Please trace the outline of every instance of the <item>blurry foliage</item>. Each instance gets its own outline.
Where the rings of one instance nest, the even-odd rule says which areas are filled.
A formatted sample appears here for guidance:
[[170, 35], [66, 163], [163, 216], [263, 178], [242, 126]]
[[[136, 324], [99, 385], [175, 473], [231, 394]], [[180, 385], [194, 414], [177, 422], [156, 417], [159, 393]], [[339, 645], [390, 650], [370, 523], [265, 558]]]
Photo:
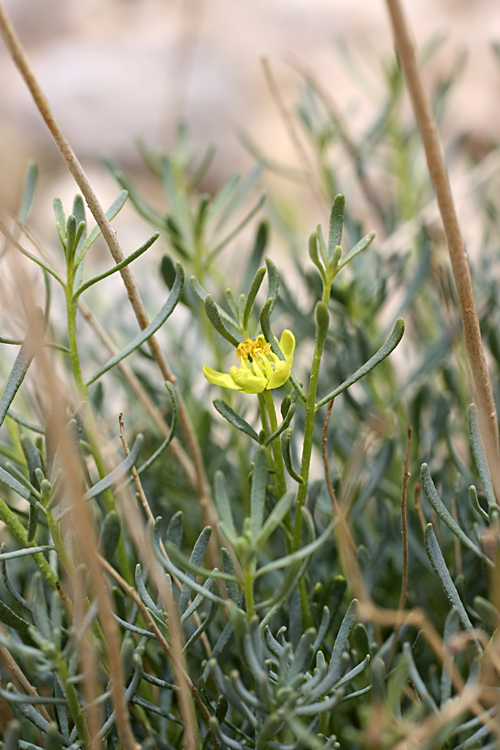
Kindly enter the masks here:
[[[495, 748], [496, 695], [477, 692], [477, 701], [416, 735], [425, 720], [448, 708], [466, 680], [469, 689], [498, 680], [495, 637], [500, 615], [490, 597], [490, 573], [495, 572], [498, 514], [466, 379], [460, 329], [449, 270], [440, 253], [441, 239], [422, 221], [409, 242], [386, 254], [361, 224], [347, 188], [354, 186], [387, 236], [418, 214], [431, 197], [416, 131], [401, 116], [402, 79], [393, 63], [385, 65], [387, 96], [356, 141], [315, 80], [306, 74], [297, 112], [301, 133], [316, 161], [319, 192], [332, 209], [328, 231], [314, 230], [307, 244], [285, 226], [270, 195], [267, 220], [260, 185], [265, 167], [278, 168], [266, 156], [247, 177], [233, 176], [213, 195], [199, 190], [214, 154], [210, 151], [197, 161], [183, 128], [170, 155], [140, 146], [144, 161], [163, 189], [164, 207], [152, 206], [115, 163], [108, 165], [124, 191], [108, 212], [113, 217], [127, 198], [156, 233], [129, 258], [130, 263], [157, 240], [165, 251], [150, 271], [164, 279], [166, 301], [152, 324], [117, 355], [79, 351], [76, 327], [78, 297], [93, 283], [105, 284], [106, 273], [84, 282], [83, 260], [99, 232], [88, 229], [82, 200], [77, 196], [69, 217], [55, 200], [56, 224], [66, 263], [64, 278], [48, 261], [22, 251], [40, 266], [47, 290], [43, 313], [32, 320], [24, 341], [4, 337], [1, 344], [21, 346], [0, 398], [3, 539], [0, 642], [40, 696], [32, 698], [3, 665], [0, 696], [7, 718], [1, 728], [4, 749], [89, 747], [81, 647], [86, 627], [99, 657], [99, 735], [107, 749], [121, 748], [94, 588], [86, 585], [85, 618], [75, 627], [69, 602], [77, 575], [85, 577], [63, 521], [72, 508], [64, 480], [64, 445], [77, 457], [83, 491], [101, 535], [101, 553], [137, 592], [135, 600], [113, 582], [113, 600], [120, 629], [126, 700], [136, 740], [149, 750], [187, 747], [174, 670], [160, 638], [171, 638], [171, 618], [131, 534], [114, 509], [135, 464], [151, 511], [150, 544], [178, 603], [187, 672], [196, 694], [196, 746], [203, 748], [345, 748], [392, 748], [405, 738], [423, 748]], [[281, 389], [254, 396], [218, 391], [202, 380], [202, 365], [208, 362], [221, 370], [234, 363], [234, 343], [261, 333], [276, 348], [273, 333], [290, 328], [297, 341], [293, 377]], [[474, 273], [483, 333], [491, 356], [495, 394], [499, 397], [500, 340], [498, 332], [497, 195], [483, 186], [477, 192], [479, 220], [484, 222], [483, 249]], [[381, 608], [397, 610], [404, 576], [401, 513], [403, 464], [407, 426], [412, 428], [407, 519], [408, 565], [406, 609], [419, 608], [448, 645], [446, 665], [434, 650], [422, 618], [395, 627], [359, 617], [357, 596], [365, 596], [349, 562], [349, 536], [368, 597]], [[47, 414], [42, 425], [23, 382], [43, 334], [75, 381], [75, 392], [63, 406], [65, 429], [58, 433]], [[197, 437], [221, 528], [203, 527], [198, 493], [169, 445], [174, 437], [183, 443], [178, 392], [182, 394]], [[104, 471], [95, 424], [109, 417], [108, 392], [122, 387], [130, 396], [125, 416], [128, 430], [139, 424], [143, 433], [110, 474]], [[126, 359], [171, 430], [163, 439], [130, 390], [130, 379], [115, 366]], [[178, 382], [164, 389], [143, 343], [157, 328]], [[331, 489], [349, 527], [340, 524], [321, 463], [325, 407], [335, 397], [326, 435]], [[66, 299], [67, 329], [52, 315], [50, 286], [59, 283]], [[440, 115], [459, 66], [435, 88], [435, 111]], [[30, 167], [20, 217], [26, 223], [36, 184], [36, 170]], [[288, 246], [286, 261], [272, 260], [274, 231]], [[350, 172], [337, 173], [338, 154], [350, 157]], [[397, 319], [403, 315], [408, 333], [392, 357], [403, 330]]]

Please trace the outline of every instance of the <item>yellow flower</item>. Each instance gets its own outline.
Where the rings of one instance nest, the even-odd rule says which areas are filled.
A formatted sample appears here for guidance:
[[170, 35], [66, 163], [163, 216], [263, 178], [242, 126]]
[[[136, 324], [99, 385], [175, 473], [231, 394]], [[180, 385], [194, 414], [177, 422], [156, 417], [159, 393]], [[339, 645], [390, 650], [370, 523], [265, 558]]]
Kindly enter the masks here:
[[228, 374], [218, 372], [205, 365], [203, 371], [206, 378], [213, 384], [250, 394], [262, 393], [263, 391], [280, 387], [289, 379], [293, 360], [293, 354], [295, 346], [295, 338], [292, 332], [284, 329], [279, 344], [280, 348], [286, 360], [281, 360], [271, 350], [271, 345], [266, 342], [263, 335], [259, 335], [256, 340], [246, 339], [237, 347], [236, 354], [241, 366], [231, 366]]

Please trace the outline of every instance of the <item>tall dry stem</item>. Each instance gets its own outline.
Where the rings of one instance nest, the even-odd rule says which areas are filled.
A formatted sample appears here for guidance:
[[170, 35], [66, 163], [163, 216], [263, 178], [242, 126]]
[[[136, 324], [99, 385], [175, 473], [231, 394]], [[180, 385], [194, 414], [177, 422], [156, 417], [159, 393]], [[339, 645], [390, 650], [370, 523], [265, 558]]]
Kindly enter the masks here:
[[[0, 1], [0, 31], [7, 48], [54, 140], [58, 149], [81, 192], [98, 226], [116, 264], [123, 260], [125, 256], [118, 240], [116, 232], [112, 227], [83, 168], [57, 122], [46, 97], [31, 67], [22, 45], [10, 21], [2, 3]], [[188, 454], [191, 458], [195, 469], [195, 490], [197, 494], [201, 510], [206, 524], [216, 525], [217, 520], [210, 501], [210, 492], [206, 477], [199, 444], [181, 394], [179, 392], [179, 422], [185, 436]], [[132, 273], [129, 267], [124, 267], [120, 272], [132, 307], [141, 329], [147, 328], [149, 321]], [[176, 379], [163, 354], [156, 338], [153, 336], [148, 339], [148, 345], [164, 379], [173, 383]]]
[[409, 27], [399, 0], [386, 0], [391, 21], [394, 39], [424, 147], [428, 169], [436, 196], [447, 242], [456, 289], [468, 358], [473, 378], [480, 422], [480, 426], [497, 501], [500, 499], [500, 471], [498, 423], [491, 382], [484, 352], [468, 260], [463, 241], [448, 178], [442, 150], [430, 104], [424, 88]]

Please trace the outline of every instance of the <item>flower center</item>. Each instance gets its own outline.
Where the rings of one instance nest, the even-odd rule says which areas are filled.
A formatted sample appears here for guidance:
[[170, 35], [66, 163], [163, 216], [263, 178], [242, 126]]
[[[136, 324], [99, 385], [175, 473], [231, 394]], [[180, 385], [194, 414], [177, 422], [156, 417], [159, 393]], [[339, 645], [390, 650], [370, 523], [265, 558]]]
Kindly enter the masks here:
[[236, 355], [239, 361], [250, 359], [251, 361], [262, 357], [267, 357], [271, 349], [270, 343], [263, 344], [263, 343], [260, 339], [254, 340], [247, 338], [237, 346]]

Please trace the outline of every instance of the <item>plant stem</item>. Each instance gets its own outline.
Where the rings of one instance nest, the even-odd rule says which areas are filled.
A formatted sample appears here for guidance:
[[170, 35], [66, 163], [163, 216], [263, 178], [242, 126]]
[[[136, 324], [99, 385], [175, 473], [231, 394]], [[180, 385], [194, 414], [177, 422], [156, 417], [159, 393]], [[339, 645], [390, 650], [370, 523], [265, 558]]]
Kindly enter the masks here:
[[46, 516], [48, 525], [52, 538], [56, 552], [70, 580], [73, 581], [75, 574], [75, 566], [70, 556], [67, 551], [58, 525], [55, 520], [52, 512], [48, 511]]
[[[67, 281], [65, 289], [66, 295], [67, 319], [68, 338], [72, 371], [79, 397], [86, 403], [86, 428], [91, 448], [92, 455], [100, 478], [105, 477], [107, 473], [97, 437], [97, 430], [86, 386], [82, 374], [78, 349], [76, 326], [77, 301], [73, 298], [74, 270], [70, 265], [67, 272]], [[118, 543], [117, 553], [122, 571], [128, 582], [133, 580], [122, 536]], [[111, 490], [106, 490], [103, 495], [107, 513], [115, 508], [115, 503]]]
[[71, 715], [76, 725], [78, 736], [83, 743], [84, 748], [90, 748], [90, 738], [85, 717], [82, 711], [81, 707], [75, 687], [70, 681], [70, 675], [66, 663], [60, 655], [56, 660], [57, 668], [58, 673], [61, 679]]
[[318, 318], [318, 311], [321, 306], [326, 313], [332, 279], [328, 277], [323, 287], [323, 294], [322, 301], [317, 305], [316, 339], [306, 404], [304, 436], [301, 470], [301, 476], [303, 481], [298, 490], [295, 516], [294, 533], [294, 550], [298, 551], [301, 546], [301, 538], [303, 518], [301, 510], [305, 503], [307, 495], [309, 474], [313, 443], [313, 435], [316, 412], [316, 399], [320, 365], [327, 331], [322, 326]]
[[251, 558], [249, 561], [244, 563], [242, 567], [243, 569], [243, 578], [244, 582], [243, 586], [245, 601], [246, 618], [249, 623], [254, 615], [254, 607], [255, 605], [253, 588], [254, 582], [255, 562]]
[[[272, 443], [272, 450], [273, 454], [276, 483], [276, 488], [278, 492], [277, 500], [286, 493], [286, 481], [284, 471], [283, 461], [281, 449], [280, 437], [278, 436]], [[273, 397], [271, 391], [267, 390], [262, 394], [269, 418], [271, 434], [278, 429], [278, 424]]]
[[430, 104], [423, 85], [417, 62], [415, 48], [410, 35], [410, 31], [399, 0], [386, 0], [396, 45], [425, 151], [427, 165], [436, 196], [446, 237], [455, 284], [469, 362], [473, 377], [478, 405], [480, 424], [497, 501], [500, 502], [500, 471], [498, 423], [491, 382], [484, 351], [472, 284], [469, 264], [463, 241], [447, 174], [442, 150]]
[[[27, 538], [27, 532], [23, 525], [15, 514], [9, 507], [4, 500], [0, 497], [0, 519], [9, 529], [15, 539], [24, 547], [36, 546], [34, 541], [29, 542]], [[33, 559], [51, 590], [57, 591], [57, 585], [58, 579], [47, 561], [41, 552], [33, 555]]]

